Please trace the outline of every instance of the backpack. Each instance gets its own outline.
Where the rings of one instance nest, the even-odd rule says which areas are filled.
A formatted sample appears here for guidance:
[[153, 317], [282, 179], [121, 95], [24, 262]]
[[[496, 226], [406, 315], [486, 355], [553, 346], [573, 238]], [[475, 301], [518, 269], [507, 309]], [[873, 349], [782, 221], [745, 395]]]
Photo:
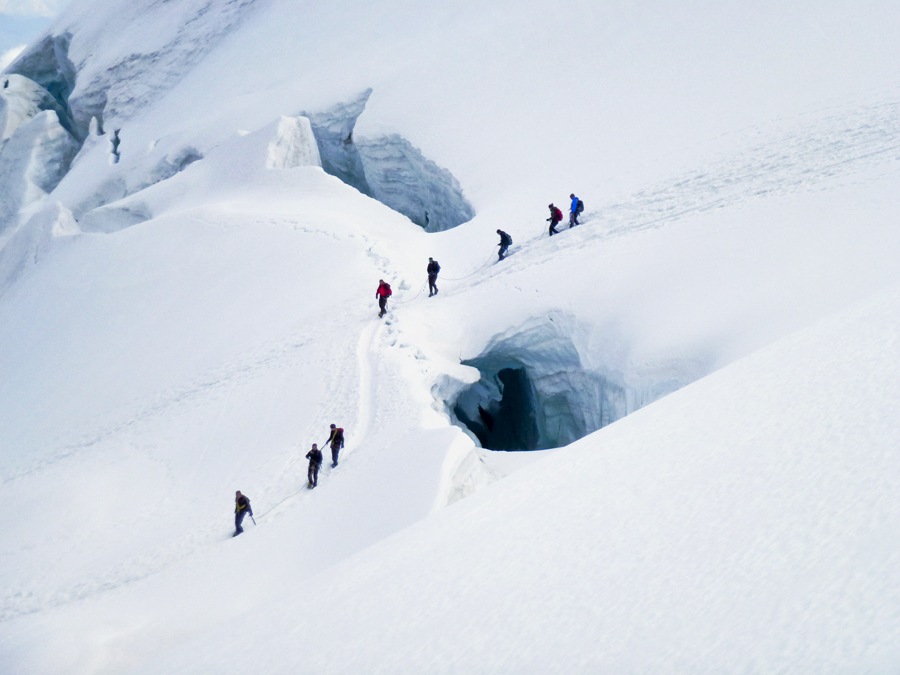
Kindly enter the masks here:
[[584, 208], [584, 204], [582, 200], [578, 198], [576, 208], [576, 213], [580, 213], [583, 212]]
[[335, 444], [339, 443], [339, 444], [343, 445], [344, 439], [344, 435], [343, 437], [344, 432], [343, 428], [337, 428], [334, 436], [332, 442]]
[[558, 207], [554, 207], [554, 216], [555, 220], [560, 221], [563, 219], [563, 215], [561, 211]]

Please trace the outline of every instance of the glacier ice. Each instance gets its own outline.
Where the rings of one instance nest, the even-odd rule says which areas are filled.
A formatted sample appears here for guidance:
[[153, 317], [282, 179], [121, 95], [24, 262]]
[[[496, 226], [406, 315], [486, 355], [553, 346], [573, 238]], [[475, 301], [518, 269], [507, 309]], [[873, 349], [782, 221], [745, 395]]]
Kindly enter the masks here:
[[61, 108], [47, 90], [28, 78], [17, 74], [2, 76], [4, 86], [0, 90], [0, 143], [9, 139], [16, 130], [44, 110], [55, 110], [59, 116], [62, 112]]
[[361, 138], [357, 144], [368, 184], [374, 198], [408, 217], [415, 223], [430, 232], [443, 231], [457, 226], [472, 219], [476, 213], [463, 195], [459, 183], [451, 173], [428, 159], [416, 148], [400, 135], [391, 134], [372, 138]]
[[325, 171], [404, 215], [428, 232], [435, 232], [450, 229], [474, 218], [475, 211], [464, 196], [458, 182], [450, 172], [425, 157], [422, 152], [399, 134], [391, 134], [354, 138], [354, 128], [372, 93], [372, 89], [367, 89], [351, 101], [336, 105], [324, 111], [304, 114], [308, 116], [318, 145], [322, 166]]
[[479, 381], [462, 389], [449, 404], [455, 417], [477, 437], [483, 447], [495, 450], [533, 450], [560, 447], [573, 442], [625, 416], [698, 378], [697, 365], [687, 358], [680, 369], [671, 363], [637, 373], [623, 373], [603, 354], [589, 348], [569, 322], [557, 316], [530, 322], [523, 328], [495, 337], [478, 357], [464, 360], [463, 364], [477, 368], [481, 375]]
[[367, 89], [351, 101], [335, 105], [327, 110], [313, 113], [301, 113], [309, 119], [317, 143], [323, 169], [368, 196], [373, 196], [365, 176], [365, 171], [357, 147], [353, 139], [353, 131], [358, 118], [362, 114], [373, 89]]
[[265, 165], [267, 169], [289, 169], [304, 166], [321, 166], [321, 159], [309, 119], [305, 117], [290, 117], [282, 116], [275, 124], [275, 128], [267, 148], [267, 155]]
[[17, 128], [0, 150], [0, 236], [15, 224], [20, 210], [42, 199], [56, 187], [65, 174], [78, 148], [78, 143], [60, 124], [56, 112], [49, 110], [39, 113], [25, 124]]
[[85, 118], [80, 126], [73, 118], [69, 105], [69, 98], [75, 87], [76, 74], [74, 66], [68, 56], [71, 35], [67, 33], [62, 35], [49, 35], [22, 54], [9, 68], [10, 73], [25, 77], [40, 86], [49, 96], [49, 100], [42, 101], [41, 110], [56, 110], [61, 125], [80, 140], [85, 137], [90, 117]]

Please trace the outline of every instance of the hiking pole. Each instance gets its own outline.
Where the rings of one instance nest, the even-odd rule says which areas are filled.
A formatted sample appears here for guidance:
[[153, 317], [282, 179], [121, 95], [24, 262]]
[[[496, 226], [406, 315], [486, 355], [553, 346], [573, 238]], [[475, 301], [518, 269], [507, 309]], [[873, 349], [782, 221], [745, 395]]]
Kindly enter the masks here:
[[249, 514], [253, 523], [255, 527], [257, 524], [252, 514]]

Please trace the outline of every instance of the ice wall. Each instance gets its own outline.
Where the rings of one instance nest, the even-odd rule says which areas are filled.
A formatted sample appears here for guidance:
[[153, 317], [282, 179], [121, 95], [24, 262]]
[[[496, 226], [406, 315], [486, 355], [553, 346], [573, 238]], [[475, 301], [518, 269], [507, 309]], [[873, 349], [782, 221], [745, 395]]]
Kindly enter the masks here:
[[549, 318], [493, 339], [481, 355], [462, 362], [478, 369], [482, 375], [479, 381], [460, 392], [450, 406], [457, 419], [479, 439], [483, 447], [495, 450], [534, 450], [564, 446], [625, 416], [643, 406], [693, 381], [705, 373], [682, 367], [680, 375], [672, 375], [679, 370], [668, 364], [655, 372], [646, 370], [638, 377], [617, 370], [602, 352], [589, 353], [589, 344], [579, 338], [570, 322]]
[[43, 198], [56, 187], [66, 172], [80, 145], [61, 125], [55, 111], [48, 110], [39, 113], [16, 129], [0, 150], [0, 237], [16, 226], [20, 211]]
[[53, 109], [57, 112], [60, 124], [81, 141], [87, 133], [89, 117], [82, 119], [80, 124], [74, 119], [69, 106], [69, 98], [75, 88], [76, 75], [74, 66], [68, 56], [71, 35], [66, 33], [62, 35], [48, 36], [17, 59], [8, 70], [10, 74], [17, 74], [30, 80], [47, 92], [49, 98], [41, 102], [41, 110]]
[[323, 169], [330, 174], [410, 218], [415, 223], [430, 232], [448, 230], [470, 220], [476, 213], [465, 198], [458, 182], [449, 171], [429, 160], [407, 140], [397, 134], [392, 134], [354, 139], [354, 128], [372, 93], [372, 89], [367, 89], [351, 101], [337, 105], [323, 112], [307, 113], [317, 142]]
[[458, 182], [450, 172], [424, 157], [422, 153], [409, 142], [397, 134], [363, 139], [358, 142], [359, 151], [368, 184], [374, 198], [406, 216], [429, 232], [443, 231], [457, 226], [472, 219], [476, 213], [465, 198]]
[[368, 196], [373, 195], [366, 179], [365, 172], [357, 146], [353, 138], [353, 132], [358, 118], [364, 110], [372, 91], [368, 89], [354, 99], [320, 112], [301, 114], [309, 119], [318, 147], [323, 169], [328, 173], [335, 176]]

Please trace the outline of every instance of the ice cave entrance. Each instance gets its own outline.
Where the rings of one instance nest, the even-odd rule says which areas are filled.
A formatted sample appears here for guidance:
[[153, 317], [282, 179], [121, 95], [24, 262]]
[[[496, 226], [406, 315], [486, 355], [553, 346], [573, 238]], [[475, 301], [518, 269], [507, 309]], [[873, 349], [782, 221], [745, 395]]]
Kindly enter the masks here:
[[483, 447], [495, 450], [532, 450], [553, 445], [546, 445], [546, 439], [542, 439], [537, 425], [535, 396], [530, 379], [524, 367], [506, 367], [499, 370], [491, 377], [482, 379], [479, 383], [468, 389], [457, 399], [455, 410], [458, 419], [477, 436]]
[[604, 353], [595, 349], [591, 359], [573, 341], [574, 330], [570, 322], [556, 316], [532, 322], [518, 332], [495, 337], [481, 355], [462, 362], [479, 370], [479, 381], [466, 387], [447, 403], [459, 424], [469, 430], [485, 449], [509, 451], [548, 449], [567, 445], [613, 422], [701, 377], [710, 371], [709, 365], [697, 359], [679, 358], [658, 362], [658, 367], [627, 375], [610, 364], [603, 365]]

